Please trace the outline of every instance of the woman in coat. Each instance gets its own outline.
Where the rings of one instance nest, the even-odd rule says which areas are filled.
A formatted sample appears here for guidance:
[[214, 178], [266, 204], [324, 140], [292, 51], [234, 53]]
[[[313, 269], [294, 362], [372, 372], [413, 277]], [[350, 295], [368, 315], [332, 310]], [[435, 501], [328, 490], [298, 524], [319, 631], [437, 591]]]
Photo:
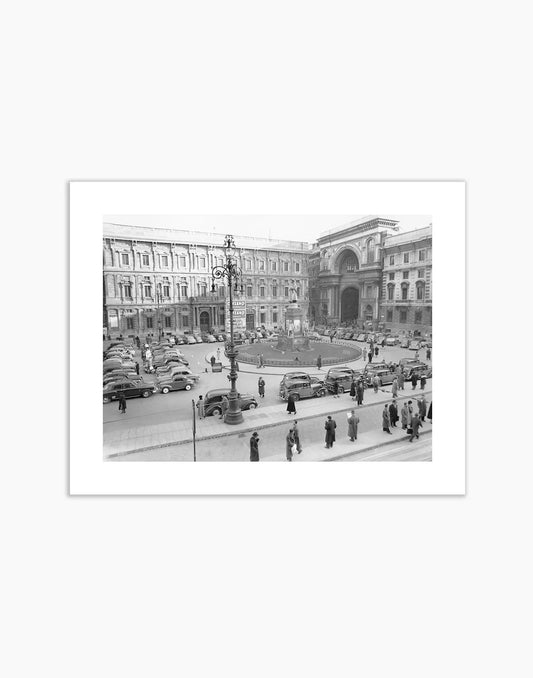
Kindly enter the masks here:
[[424, 390], [425, 388], [426, 383], [426, 379], [425, 375], [421, 375], [420, 382], [421, 389]]
[[325, 423], [325, 428], [326, 432], [325, 437], [326, 448], [331, 448], [335, 441], [335, 433], [336, 423], [329, 414]]
[[400, 367], [400, 371], [397, 378], [398, 380], [398, 387], [402, 390], [404, 390], [404, 385], [405, 377], [402, 369]]
[[417, 401], [418, 405], [418, 414], [421, 421], [424, 423], [427, 410], [427, 401], [426, 401], [424, 396], [422, 396], [422, 398]]
[[265, 391], [265, 382], [261, 376], [260, 379], [258, 381], [258, 392], [260, 397], [264, 397]]
[[392, 434], [390, 430], [390, 417], [388, 408], [386, 404], [385, 403], [382, 413], [382, 423], [383, 431]]
[[292, 461], [293, 454], [293, 450], [292, 449], [295, 444], [295, 441], [293, 433], [293, 429], [291, 428], [288, 433], [286, 437], [286, 455], [287, 461]]
[[287, 404], [287, 412], [290, 414], [294, 414], [296, 413], [295, 400], [294, 396], [291, 392], [288, 397]]
[[379, 347], [377, 344], [374, 349], [374, 353], [377, 358], [379, 354]]
[[353, 443], [357, 438], [359, 418], [355, 413], [355, 410], [351, 410], [351, 411], [348, 417], [348, 436]]
[[406, 402], [404, 402], [400, 413], [401, 419], [402, 429], [405, 430], [407, 429], [409, 416], [408, 407]]
[[397, 397], [398, 391], [398, 379], [396, 378], [395, 377], [392, 383], [391, 390], [391, 391], [393, 398]]
[[396, 423], [398, 420], [398, 412], [397, 407], [395, 401], [393, 401], [389, 406], [389, 412], [390, 422], [392, 427], [396, 427]]
[[356, 388], [355, 379], [352, 379], [352, 380], [350, 388], [350, 396], [354, 401], [356, 393]]

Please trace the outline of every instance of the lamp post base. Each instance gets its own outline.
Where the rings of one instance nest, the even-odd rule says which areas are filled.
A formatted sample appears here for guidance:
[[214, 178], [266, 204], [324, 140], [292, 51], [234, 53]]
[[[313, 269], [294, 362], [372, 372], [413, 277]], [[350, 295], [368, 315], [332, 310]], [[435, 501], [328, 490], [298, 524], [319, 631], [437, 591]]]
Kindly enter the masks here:
[[233, 411], [228, 410], [225, 415], [224, 422], [227, 424], [233, 425], [243, 423], [244, 420], [241, 410]]

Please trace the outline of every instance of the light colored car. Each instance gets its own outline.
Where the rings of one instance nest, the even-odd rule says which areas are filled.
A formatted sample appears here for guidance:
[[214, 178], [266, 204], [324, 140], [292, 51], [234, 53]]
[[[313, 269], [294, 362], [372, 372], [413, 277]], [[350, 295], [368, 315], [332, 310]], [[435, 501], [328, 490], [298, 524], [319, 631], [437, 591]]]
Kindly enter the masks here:
[[385, 345], [390, 346], [396, 346], [400, 343], [400, 339], [396, 336], [387, 336], [385, 340]]
[[184, 390], [189, 391], [196, 384], [193, 380], [181, 375], [175, 375], [170, 378], [156, 382], [157, 389], [163, 394], [166, 394], [172, 391]]
[[209, 334], [208, 333], [207, 338], [208, 343], [216, 343], [217, 340], [215, 336], [211, 334]]
[[[193, 374], [189, 368], [183, 366], [175, 365], [172, 369], [171, 373], [173, 377], [176, 376], [184, 376], [196, 382], [200, 381], [200, 376], [196, 374]], [[167, 378], [164, 374], [160, 377], [156, 375], [157, 382]]]
[[408, 349], [411, 350], [419, 350], [422, 348], [421, 343], [419, 340], [411, 340], [409, 343]]
[[191, 335], [186, 335], [186, 339], [188, 344], [194, 344], [198, 343], [195, 337]]
[[193, 335], [196, 341], [196, 343], [203, 343], [202, 337], [198, 334], [195, 334]]

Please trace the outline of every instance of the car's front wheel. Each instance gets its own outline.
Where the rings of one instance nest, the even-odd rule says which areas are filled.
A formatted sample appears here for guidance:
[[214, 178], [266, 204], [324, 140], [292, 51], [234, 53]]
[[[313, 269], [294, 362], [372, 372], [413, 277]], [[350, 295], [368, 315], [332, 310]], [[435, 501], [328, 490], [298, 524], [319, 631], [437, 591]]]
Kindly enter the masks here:
[[104, 396], [103, 399], [103, 403], [105, 404], [110, 402], [112, 398]]
[[339, 394], [343, 394], [345, 390], [344, 387], [340, 386], [338, 388], [338, 392]]
[[212, 410], [212, 414], [218, 416], [220, 416], [222, 411], [221, 410], [220, 408], [216, 407]]
[[142, 392], [142, 396], [143, 398], [147, 398], [151, 396], [152, 394], [152, 392], [148, 390], [146, 390]]
[[192, 385], [188, 384], [185, 386], [185, 390], [187, 391], [191, 390], [191, 386]]
[[168, 387], [164, 387], [161, 389], [161, 393], [163, 394], [167, 394], [168, 393], [170, 389]]
[[252, 403], [250, 404], [248, 409], [252, 410], [256, 408], [257, 406], [257, 404], [256, 403]]

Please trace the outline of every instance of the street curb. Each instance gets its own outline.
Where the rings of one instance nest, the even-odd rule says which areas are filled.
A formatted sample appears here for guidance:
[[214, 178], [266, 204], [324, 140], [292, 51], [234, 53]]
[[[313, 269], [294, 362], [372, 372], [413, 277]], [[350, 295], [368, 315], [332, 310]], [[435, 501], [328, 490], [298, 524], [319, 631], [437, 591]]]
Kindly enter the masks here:
[[[105, 459], [110, 459], [135, 453], [192, 443], [194, 438], [190, 438], [147, 446], [115, 453], [105, 456]], [[257, 431], [276, 426], [283, 425], [283, 421], [272, 423], [268, 423], [261, 425], [251, 426], [245, 429], [236, 429], [232, 430], [196, 438], [196, 442], [227, 437], [236, 433], [243, 434], [250, 432]], [[344, 412], [351, 409], [360, 410], [366, 407], [370, 407], [383, 404], [384, 400], [379, 402], [364, 404], [359, 407], [353, 407], [349, 406], [334, 410], [329, 411], [330, 414], [336, 414]], [[295, 419], [299, 422], [314, 418], [318, 416], [328, 416], [322, 413], [303, 416], [292, 416], [287, 419], [287, 423]], [[414, 397], [411, 395], [407, 395], [402, 397], [398, 396], [396, 400], [408, 399]], [[425, 394], [432, 394], [432, 391], [424, 391]], [[385, 392], [382, 388], [381, 391]]]
[[[330, 458], [322, 460], [328, 462], [335, 461], [358, 454], [363, 452], [367, 452], [375, 449], [398, 443], [398, 439], [394, 439], [390, 440], [387, 440], [381, 443], [379, 443], [365, 447], [365, 448], [354, 451], [342, 453]], [[423, 436], [432, 433], [432, 429], [429, 429], [425, 431], [420, 431], [419, 436]]]

